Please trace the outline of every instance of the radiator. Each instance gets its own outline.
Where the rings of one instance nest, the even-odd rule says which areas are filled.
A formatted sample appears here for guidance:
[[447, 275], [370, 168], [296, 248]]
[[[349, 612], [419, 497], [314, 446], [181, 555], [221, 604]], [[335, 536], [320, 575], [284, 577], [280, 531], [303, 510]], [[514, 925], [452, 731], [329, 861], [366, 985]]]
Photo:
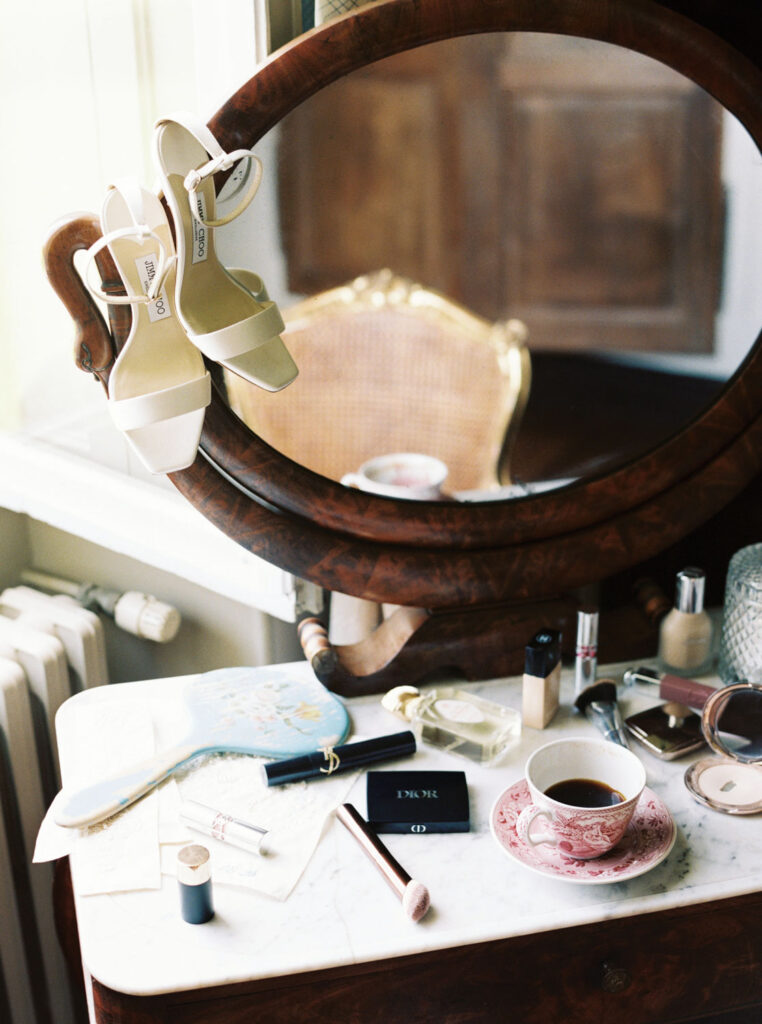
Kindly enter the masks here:
[[64, 595], [49, 596], [23, 585], [0, 592], [0, 869], [0, 1022], [11, 1024], [75, 1024], [78, 1001], [70, 990], [65, 964], [55, 933], [52, 899], [52, 864], [31, 864], [36, 835], [46, 809], [60, 785], [54, 721], [58, 706], [79, 689], [108, 683], [103, 627], [98, 616]]

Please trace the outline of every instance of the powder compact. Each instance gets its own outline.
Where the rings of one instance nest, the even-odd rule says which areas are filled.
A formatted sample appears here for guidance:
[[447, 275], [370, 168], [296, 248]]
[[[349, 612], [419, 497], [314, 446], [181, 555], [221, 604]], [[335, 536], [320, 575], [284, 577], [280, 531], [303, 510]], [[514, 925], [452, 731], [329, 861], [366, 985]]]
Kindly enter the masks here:
[[702, 759], [690, 767], [685, 773], [685, 784], [695, 799], [715, 810], [734, 815], [754, 814], [762, 811], [762, 684], [739, 683], [719, 688], [707, 699], [702, 712], [702, 731], [707, 743], [721, 756]]

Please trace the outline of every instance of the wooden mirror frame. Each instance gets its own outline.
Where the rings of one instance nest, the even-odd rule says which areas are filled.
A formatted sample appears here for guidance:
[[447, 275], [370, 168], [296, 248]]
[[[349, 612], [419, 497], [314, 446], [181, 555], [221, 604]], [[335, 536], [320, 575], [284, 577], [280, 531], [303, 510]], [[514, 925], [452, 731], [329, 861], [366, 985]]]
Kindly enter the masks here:
[[[474, 504], [402, 502], [354, 491], [317, 475], [274, 451], [233, 414], [218, 391], [208, 409], [199, 457], [191, 468], [171, 476], [175, 485], [212, 523], [253, 553], [323, 587], [371, 599], [441, 609], [537, 600], [604, 578], [651, 558], [704, 523], [744, 488], [762, 469], [762, 345], [760, 338], [714, 404], [657, 448], [607, 474], [531, 498]], [[251, 148], [292, 109], [335, 80], [368, 63], [423, 44], [477, 32], [534, 31], [589, 37], [640, 51], [692, 79], [735, 115], [762, 149], [762, 74], [756, 57], [760, 16], [723, 0], [684, 5], [690, 17], [654, 0], [575, 0], [542, 5], [534, 0], [380, 0], [300, 37], [274, 55], [216, 114], [209, 126], [225, 149]]]

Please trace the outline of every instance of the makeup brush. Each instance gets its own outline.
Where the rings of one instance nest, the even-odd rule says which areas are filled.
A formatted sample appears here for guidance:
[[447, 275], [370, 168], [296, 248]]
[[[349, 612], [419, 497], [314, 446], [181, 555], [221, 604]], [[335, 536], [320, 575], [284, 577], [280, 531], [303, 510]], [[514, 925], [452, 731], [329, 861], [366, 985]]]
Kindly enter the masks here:
[[715, 688], [687, 678], [679, 677], [669, 673], [663, 673], [653, 668], [641, 667], [627, 669], [623, 675], [623, 684], [627, 687], [650, 689], [659, 699], [678, 702], [698, 710], [702, 709], [707, 700], [715, 692]]
[[430, 895], [428, 889], [421, 883], [411, 878], [365, 821], [352, 804], [346, 803], [336, 808], [336, 816], [360, 844], [366, 854], [375, 864], [391, 887], [401, 900], [404, 912], [412, 921], [417, 922], [423, 918], [430, 906]]
[[626, 747], [630, 746], [616, 701], [616, 686], [613, 680], [601, 680], [584, 689], [575, 700], [575, 708], [582, 713], [594, 724], [607, 740]]

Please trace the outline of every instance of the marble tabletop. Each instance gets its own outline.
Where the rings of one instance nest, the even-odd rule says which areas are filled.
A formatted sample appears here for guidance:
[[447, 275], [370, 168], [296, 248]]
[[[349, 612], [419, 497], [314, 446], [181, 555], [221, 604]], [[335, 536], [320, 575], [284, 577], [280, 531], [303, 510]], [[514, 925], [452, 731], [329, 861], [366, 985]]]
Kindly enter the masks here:
[[[203, 926], [188, 925], [180, 918], [177, 880], [164, 875], [160, 889], [75, 897], [83, 961], [93, 978], [120, 992], [147, 995], [239, 982], [348, 965], [663, 910], [758, 891], [762, 886], [762, 823], [759, 816], [729, 816], [696, 803], [683, 783], [684, 772], [703, 752], [669, 762], [659, 760], [641, 747], [635, 747], [647, 770], [647, 784], [668, 807], [678, 828], [676, 842], [667, 859], [639, 878], [602, 885], [578, 885], [537, 874], [511, 859], [498, 845], [489, 828], [490, 811], [499, 794], [522, 778], [526, 758], [539, 745], [567, 735], [597, 735], [595, 728], [573, 710], [573, 672], [563, 670], [560, 710], [546, 730], [523, 729], [521, 740], [498, 767], [482, 767], [421, 744], [412, 759], [382, 767], [443, 770], [465, 769], [470, 797], [471, 832], [458, 834], [386, 835], [383, 841], [406, 870], [430, 889], [432, 907], [417, 925], [404, 916], [399, 901], [347, 831], [330, 815], [320, 841], [295, 889], [282, 901], [234, 886], [214, 885], [215, 918]], [[381, 707], [378, 695], [347, 700], [354, 735], [365, 737], [398, 731], [405, 726]], [[521, 679], [511, 678], [468, 685], [476, 693], [518, 709], [521, 703]], [[72, 758], [70, 725], [88, 692], [71, 699], [59, 714], [59, 744], [65, 782], [67, 761]], [[171, 680], [119, 684], [109, 690], [149, 704]], [[620, 705], [625, 715], [658, 701], [620, 688]], [[361, 772], [347, 798], [365, 815], [365, 776]], [[620, 680], [623, 666], [609, 666], [598, 673]], [[305, 676], [311, 671], [305, 662], [286, 667]]]

